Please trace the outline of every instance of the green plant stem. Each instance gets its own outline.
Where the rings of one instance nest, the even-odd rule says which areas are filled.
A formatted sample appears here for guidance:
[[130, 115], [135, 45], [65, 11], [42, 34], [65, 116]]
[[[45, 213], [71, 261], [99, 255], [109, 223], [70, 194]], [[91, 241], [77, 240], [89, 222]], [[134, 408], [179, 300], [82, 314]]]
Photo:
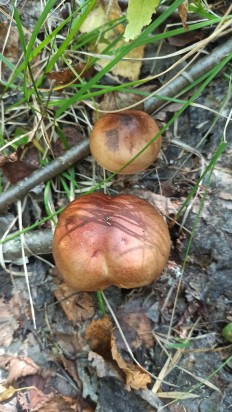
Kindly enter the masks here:
[[103, 316], [105, 316], [106, 310], [105, 312], [105, 307], [102, 295], [102, 292], [101, 291], [97, 291], [96, 293], [98, 301], [99, 307]]

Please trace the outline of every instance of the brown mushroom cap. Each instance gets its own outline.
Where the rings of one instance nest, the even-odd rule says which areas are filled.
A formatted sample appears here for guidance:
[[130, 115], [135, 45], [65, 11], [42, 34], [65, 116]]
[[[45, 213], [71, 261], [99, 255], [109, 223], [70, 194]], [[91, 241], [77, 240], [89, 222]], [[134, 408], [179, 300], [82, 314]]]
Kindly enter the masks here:
[[[111, 113], [104, 116], [96, 122], [90, 136], [90, 149], [93, 156], [99, 164], [111, 172], [115, 172], [121, 168], [144, 148], [156, 135], [159, 131], [158, 126], [151, 116], [144, 112], [136, 110], [129, 110], [116, 113]], [[161, 137], [159, 136], [149, 147], [130, 164], [119, 173], [124, 174], [131, 174], [145, 169], [153, 163], [159, 153], [161, 145]]]
[[60, 215], [54, 236], [53, 245], [53, 253], [56, 265], [66, 284], [73, 289], [80, 291], [93, 291], [102, 290], [111, 285], [123, 288], [131, 288], [140, 287], [151, 283], [160, 276], [168, 259], [170, 251], [170, 238], [166, 224], [155, 208], [146, 201], [131, 195], [120, 195], [113, 197], [100, 193], [93, 193], [79, 198], [70, 203]]

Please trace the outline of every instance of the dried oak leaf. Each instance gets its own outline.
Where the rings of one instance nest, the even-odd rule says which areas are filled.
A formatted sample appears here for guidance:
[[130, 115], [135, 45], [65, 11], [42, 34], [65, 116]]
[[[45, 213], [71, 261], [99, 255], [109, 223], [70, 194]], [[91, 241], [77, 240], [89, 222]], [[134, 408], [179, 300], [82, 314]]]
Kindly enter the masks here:
[[86, 292], [80, 293], [75, 292], [74, 290], [69, 288], [66, 284], [62, 283], [62, 284], [58, 286], [54, 293], [57, 299], [60, 303], [67, 317], [70, 321], [77, 322], [82, 322], [93, 317], [94, 313], [94, 306], [93, 299], [91, 294]]
[[73, 65], [73, 71], [69, 68], [63, 70], [50, 72], [51, 73], [47, 73], [47, 77], [53, 82], [55, 86], [63, 85], [67, 85], [71, 83], [79, 83], [79, 77], [76, 76], [74, 72], [75, 72], [82, 78], [86, 78], [91, 76], [93, 72], [93, 68], [87, 68], [85, 63], [80, 62], [80, 63]]
[[111, 343], [111, 351], [113, 359], [116, 361], [120, 369], [122, 369], [125, 374], [126, 378], [126, 386], [128, 390], [134, 389], [136, 390], [143, 389], [147, 389], [147, 385], [151, 382], [151, 377], [141, 368], [137, 365], [132, 364], [124, 361], [124, 360], [118, 350], [117, 346], [116, 341], [113, 335], [112, 334]]
[[8, 371], [8, 373], [7, 384], [18, 379], [19, 378], [27, 376], [36, 374], [40, 371], [40, 367], [33, 362], [30, 358], [23, 356], [4, 355], [0, 357], [0, 367]]
[[[96, 410], [89, 405], [84, 400], [80, 399], [75, 399], [70, 397], [52, 393], [46, 396], [43, 392], [32, 390], [29, 391], [30, 397], [29, 395], [30, 402], [29, 404], [31, 412], [37, 412], [35, 411], [44, 412], [55, 412], [53, 411], [60, 412], [92, 412]], [[26, 406], [22, 399], [21, 402], [21, 406], [24, 407]]]

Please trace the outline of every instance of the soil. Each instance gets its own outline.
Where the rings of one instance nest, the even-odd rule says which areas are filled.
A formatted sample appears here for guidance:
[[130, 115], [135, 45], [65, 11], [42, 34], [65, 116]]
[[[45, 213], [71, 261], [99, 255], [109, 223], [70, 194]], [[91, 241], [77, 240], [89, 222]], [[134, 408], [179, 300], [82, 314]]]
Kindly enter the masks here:
[[[174, 226], [170, 225], [172, 248], [169, 261], [161, 277], [152, 285], [139, 289], [127, 290], [111, 287], [105, 291], [105, 296], [120, 325], [116, 323], [108, 306], [106, 306], [107, 322], [102, 316], [95, 293], [80, 293], [74, 295], [62, 285], [53, 266], [54, 262], [51, 254], [29, 257], [25, 269], [22, 260], [3, 262], [0, 271], [0, 322], [2, 332], [0, 338], [0, 368], [2, 400], [0, 411], [46, 411], [147, 412], [157, 411], [172, 412], [230, 412], [232, 407], [232, 344], [222, 337], [222, 328], [232, 321], [232, 191], [231, 159], [232, 147], [232, 125], [229, 121], [226, 130], [227, 144], [213, 171], [206, 174], [197, 192], [190, 201], [191, 205]], [[183, 113], [176, 124], [168, 130], [163, 139], [163, 153], [152, 167], [134, 176], [116, 176], [108, 189], [109, 194], [122, 193], [131, 193], [146, 199], [159, 207], [156, 195], [162, 193], [160, 200], [165, 210], [165, 198], [169, 205], [165, 214], [169, 223], [190, 193], [201, 173], [202, 161], [209, 163], [220, 145], [225, 131], [225, 116], [229, 116], [230, 104], [226, 105], [215, 123], [215, 112], [201, 109], [204, 106], [220, 112], [222, 99], [228, 94], [228, 81], [221, 76], [212, 81], [195, 103], [202, 107], [192, 106]], [[23, 212], [24, 226], [31, 224], [43, 210], [43, 196], [40, 192], [35, 201], [30, 196]], [[136, 379], [133, 385], [128, 384], [125, 369], [134, 370], [136, 363], [132, 360], [130, 350], [138, 363], [143, 367], [136, 370], [141, 380], [145, 379], [146, 371], [151, 375], [151, 382], [145, 385]], [[37, 14], [36, 2], [32, 2], [32, 8], [25, 7], [29, 14], [24, 16], [23, 24], [31, 31]], [[171, 117], [178, 105], [171, 104], [155, 115], [161, 125]], [[88, 158], [75, 166], [76, 172], [92, 178], [92, 164]], [[0, 217], [1, 226], [7, 227], [17, 214], [17, 209], [15, 204]], [[118, 353], [113, 360], [111, 350], [115, 341]], [[102, 180], [102, 169], [97, 166], [96, 172], [98, 180]], [[189, 152], [174, 141], [195, 149]], [[122, 338], [121, 330], [129, 345], [130, 351]], [[8, 396], [4, 391], [5, 386], [9, 388]], [[27, 293], [29, 281], [31, 296]], [[69, 299], [61, 300], [71, 294]], [[34, 211], [35, 204], [40, 206]]]

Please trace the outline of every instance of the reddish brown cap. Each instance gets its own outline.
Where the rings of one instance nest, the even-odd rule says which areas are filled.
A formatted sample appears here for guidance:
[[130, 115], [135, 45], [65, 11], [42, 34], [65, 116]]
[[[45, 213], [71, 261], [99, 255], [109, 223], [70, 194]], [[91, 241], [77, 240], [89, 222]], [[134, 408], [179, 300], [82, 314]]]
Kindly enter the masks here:
[[[136, 155], [156, 136], [159, 131], [157, 124], [150, 115], [144, 112], [136, 110], [129, 110], [116, 113], [111, 113], [104, 116], [96, 122], [90, 136], [90, 145], [91, 153], [99, 164], [111, 172], [115, 172], [122, 167]], [[146, 150], [129, 165], [120, 172], [122, 174], [131, 174], [145, 169], [153, 163], [159, 153], [161, 145], [161, 137], [158, 137]]]
[[140, 287], [151, 283], [160, 276], [168, 259], [170, 251], [170, 238], [166, 223], [156, 209], [146, 201], [131, 195], [120, 195], [113, 197], [100, 193], [93, 193], [79, 198], [70, 203], [60, 215], [54, 236], [53, 245], [53, 253], [56, 265], [66, 284], [77, 291], [93, 291], [102, 290], [111, 285], [115, 285], [122, 288], [131, 288]]

